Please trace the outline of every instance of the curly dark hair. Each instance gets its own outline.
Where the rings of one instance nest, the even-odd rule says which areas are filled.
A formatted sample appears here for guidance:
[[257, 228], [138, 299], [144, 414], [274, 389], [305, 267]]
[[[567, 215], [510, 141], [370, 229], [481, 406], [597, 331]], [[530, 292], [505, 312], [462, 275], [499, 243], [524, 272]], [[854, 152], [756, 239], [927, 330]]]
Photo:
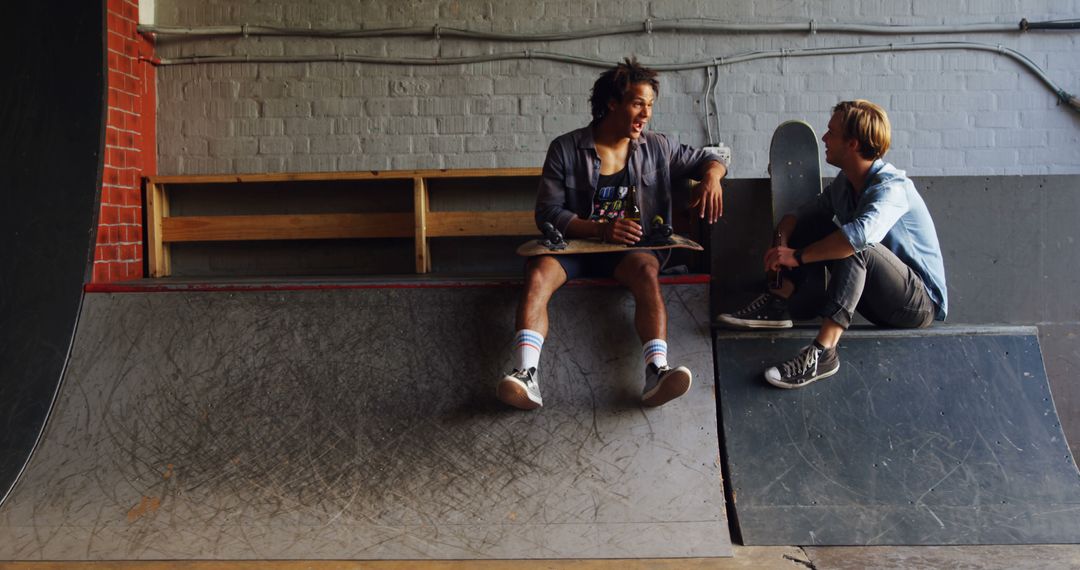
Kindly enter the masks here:
[[594, 84], [590, 98], [593, 125], [599, 123], [608, 112], [608, 102], [612, 100], [622, 102], [630, 86], [635, 84], [644, 82], [649, 84], [657, 95], [659, 94], [659, 83], [656, 78], [657, 72], [638, 63], [635, 57], [629, 57], [619, 64], [600, 75]]

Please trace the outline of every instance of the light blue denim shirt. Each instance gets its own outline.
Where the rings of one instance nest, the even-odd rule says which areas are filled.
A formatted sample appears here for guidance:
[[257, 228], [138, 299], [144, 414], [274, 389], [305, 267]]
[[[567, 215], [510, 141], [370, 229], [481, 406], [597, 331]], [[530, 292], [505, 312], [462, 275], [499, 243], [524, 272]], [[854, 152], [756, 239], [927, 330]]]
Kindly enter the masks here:
[[802, 206], [796, 214], [801, 217], [819, 213], [833, 214], [843, 233], [856, 252], [862, 251], [872, 244], [881, 243], [920, 276], [929, 295], [937, 307], [936, 320], [944, 320], [948, 309], [947, 292], [944, 267], [935, 226], [925, 203], [912, 182], [904, 172], [878, 158], [873, 164], [868, 174], [865, 188], [856, 204], [853, 187], [842, 172], [816, 199]]

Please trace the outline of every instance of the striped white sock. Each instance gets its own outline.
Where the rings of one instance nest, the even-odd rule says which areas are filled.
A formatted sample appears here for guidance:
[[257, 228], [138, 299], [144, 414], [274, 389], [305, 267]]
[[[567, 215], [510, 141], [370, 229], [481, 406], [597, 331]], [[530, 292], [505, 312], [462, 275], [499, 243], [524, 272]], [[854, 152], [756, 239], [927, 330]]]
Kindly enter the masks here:
[[651, 363], [658, 367], [668, 366], [667, 355], [668, 346], [665, 340], [655, 339], [644, 343], [642, 351], [646, 366]]
[[518, 364], [517, 369], [524, 371], [538, 366], [541, 349], [544, 341], [544, 337], [535, 331], [527, 329], [521, 329], [515, 335], [515, 345], [518, 352]]

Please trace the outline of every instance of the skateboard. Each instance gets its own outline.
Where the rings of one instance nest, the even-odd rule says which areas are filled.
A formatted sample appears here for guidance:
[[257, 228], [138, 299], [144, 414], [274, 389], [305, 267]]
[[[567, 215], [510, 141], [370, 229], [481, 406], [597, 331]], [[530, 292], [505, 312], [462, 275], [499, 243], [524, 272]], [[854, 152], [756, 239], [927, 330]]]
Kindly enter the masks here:
[[787, 121], [777, 128], [771, 140], [769, 169], [772, 194], [773, 227], [774, 229], [784, 215], [795, 211], [798, 207], [822, 192], [821, 181], [820, 154], [817, 137], [811, 125], [802, 121]]
[[[822, 192], [821, 180], [820, 153], [817, 137], [811, 125], [803, 121], [788, 121], [781, 124], [775, 131], [770, 144], [770, 160], [769, 169], [772, 199], [773, 229], [785, 215], [793, 212]], [[804, 270], [810, 272], [799, 291], [790, 299], [789, 308], [794, 319], [812, 318], [814, 313], [813, 307], [819, 306], [824, 299], [826, 280], [824, 269], [821, 265], [812, 265]], [[780, 236], [774, 236], [774, 245]]]
[[537, 240], [531, 240], [518, 247], [516, 253], [521, 256], [584, 254], [616, 252], [655, 249], [688, 249], [703, 252], [703, 247], [690, 239], [674, 234], [670, 225], [654, 222], [653, 231], [644, 239], [633, 245], [612, 244], [593, 239], [583, 239], [567, 240], [549, 223], [543, 224], [544, 238]]

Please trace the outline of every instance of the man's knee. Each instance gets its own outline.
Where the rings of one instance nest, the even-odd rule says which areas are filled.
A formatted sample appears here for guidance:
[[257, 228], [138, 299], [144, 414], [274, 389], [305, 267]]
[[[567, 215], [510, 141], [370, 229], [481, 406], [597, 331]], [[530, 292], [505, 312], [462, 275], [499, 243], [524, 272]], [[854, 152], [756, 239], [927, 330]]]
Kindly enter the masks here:
[[551, 256], [539, 256], [530, 259], [526, 266], [526, 288], [528, 292], [554, 291], [566, 281], [566, 273], [559, 262]]
[[825, 262], [825, 266], [829, 269], [830, 274], [834, 276], [844, 276], [840, 278], [848, 278], [845, 276], [850, 275], [865, 282], [866, 278], [866, 274], [871, 261], [870, 248], [843, 258], [832, 260]]
[[655, 256], [650, 254], [634, 254], [626, 257], [616, 269], [616, 278], [625, 285], [632, 289], [641, 287], [650, 288], [658, 288], [659, 262]]

